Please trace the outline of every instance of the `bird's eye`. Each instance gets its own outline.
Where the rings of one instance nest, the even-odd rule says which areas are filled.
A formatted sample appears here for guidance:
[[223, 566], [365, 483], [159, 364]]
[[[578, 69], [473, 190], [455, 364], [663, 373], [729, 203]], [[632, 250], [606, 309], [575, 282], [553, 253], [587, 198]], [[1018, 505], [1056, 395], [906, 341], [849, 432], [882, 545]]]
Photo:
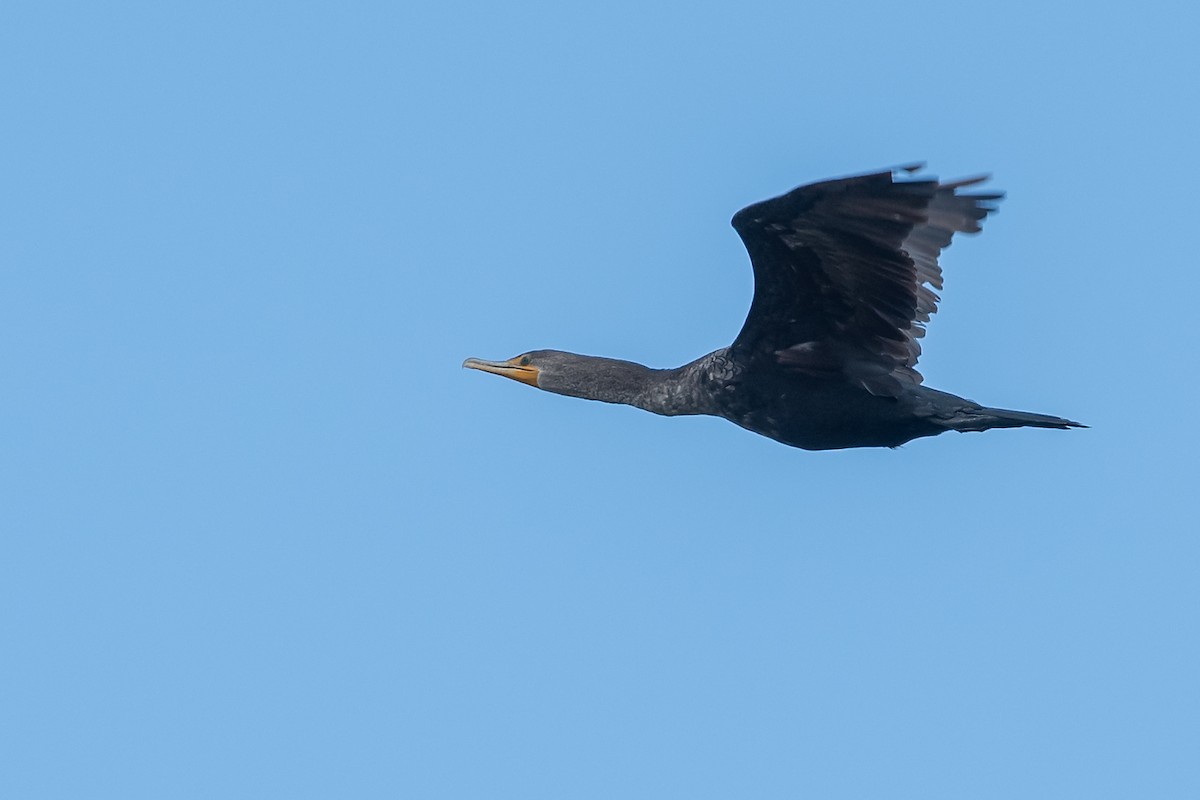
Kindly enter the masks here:
[[520, 359], [519, 366], [527, 366], [532, 362], [529, 356], [525, 356]]

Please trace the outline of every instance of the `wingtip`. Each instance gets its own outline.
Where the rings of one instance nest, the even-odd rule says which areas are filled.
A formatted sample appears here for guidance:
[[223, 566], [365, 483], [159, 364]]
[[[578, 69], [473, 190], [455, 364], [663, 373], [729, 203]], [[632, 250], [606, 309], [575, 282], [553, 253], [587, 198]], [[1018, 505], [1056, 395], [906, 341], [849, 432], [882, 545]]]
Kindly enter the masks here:
[[977, 185], [988, 181], [992, 177], [990, 173], [982, 173], [980, 174], [946, 182], [940, 184], [939, 188], [952, 190]]
[[[989, 173], [980, 173], [968, 177], [946, 182], [938, 182], [938, 188], [952, 190], [977, 185], [988, 181], [993, 176]], [[886, 170], [896, 177], [911, 176], [927, 167], [927, 162], [921, 161], [914, 161], [890, 167]], [[1003, 198], [1003, 193], [999, 192], [995, 199]]]

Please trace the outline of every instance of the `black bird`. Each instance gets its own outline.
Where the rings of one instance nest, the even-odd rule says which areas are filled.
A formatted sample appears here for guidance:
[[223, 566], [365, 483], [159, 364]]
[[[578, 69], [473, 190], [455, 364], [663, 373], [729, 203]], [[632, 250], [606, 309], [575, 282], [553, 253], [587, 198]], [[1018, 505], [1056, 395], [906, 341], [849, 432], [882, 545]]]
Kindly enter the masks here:
[[925, 325], [937, 307], [943, 277], [937, 259], [956, 232], [976, 233], [1003, 193], [961, 192], [986, 180], [986, 176], [945, 183], [932, 179], [903, 179], [923, 166], [919, 165], [814, 183], [740, 210], [731, 220], [751, 257], [756, 287], [748, 316], [734, 343], [676, 369], [652, 369], [636, 363], [551, 350], [532, 351], [503, 362], [467, 359], [462, 366], [502, 375], [553, 393], [634, 406], [665, 416], [711, 414], [788, 445], [811, 450], [898, 445], [951, 430], [963, 432], [1027, 426], [1064, 429], [1083, 425], [1060, 417], [986, 407], [966, 399], [922, 386], [922, 376], [915, 369]]

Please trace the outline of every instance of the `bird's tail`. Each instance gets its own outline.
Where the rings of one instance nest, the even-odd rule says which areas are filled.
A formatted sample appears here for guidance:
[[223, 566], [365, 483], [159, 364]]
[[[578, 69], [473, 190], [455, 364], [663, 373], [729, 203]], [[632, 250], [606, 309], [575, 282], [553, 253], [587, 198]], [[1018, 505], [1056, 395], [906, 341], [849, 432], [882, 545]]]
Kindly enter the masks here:
[[1055, 416], [1003, 409], [984, 407], [976, 407], [963, 410], [945, 422], [947, 428], [961, 432], [980, 431], [996, 428], [1032, 427], [1061, 429], [1089, 427], [1078, 422]]

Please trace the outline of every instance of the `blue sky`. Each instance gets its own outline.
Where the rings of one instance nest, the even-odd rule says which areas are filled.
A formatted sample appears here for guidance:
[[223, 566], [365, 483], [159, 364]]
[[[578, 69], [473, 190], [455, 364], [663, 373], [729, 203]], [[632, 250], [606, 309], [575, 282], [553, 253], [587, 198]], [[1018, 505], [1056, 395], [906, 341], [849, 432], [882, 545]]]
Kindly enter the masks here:
[[[405, 797], [420, 798], [1189, 798], [1200, 796], [1200, 545], [1196, 507], [1195, 200], [1198, 81], [1195, 9], [1181, 4], [695, 4], [16, 4], [0, 12], [0, 83], [5, 109], [0, 157], [0, 641], [0, 795], [17, 798]], [[916, 441], [900, 449], [813, 453], [787, 448], [712, 418], [668, 418], [550, 395], [459, 367], [463, 357], [503, 358], [544, 346], [673, 367], [730, 342], [753, 289], [747, 259], [728, 221], [736, 209], [807, 181], [920, 159], [945, 178], [990, 171], [1009, 197], [982, 237], [960, 239], [942, 259], [948, 281], [920, 363], [928, 384], [994, 405], [1066, 415], [1093, 425], [1088, 431], [999, 431]]]

